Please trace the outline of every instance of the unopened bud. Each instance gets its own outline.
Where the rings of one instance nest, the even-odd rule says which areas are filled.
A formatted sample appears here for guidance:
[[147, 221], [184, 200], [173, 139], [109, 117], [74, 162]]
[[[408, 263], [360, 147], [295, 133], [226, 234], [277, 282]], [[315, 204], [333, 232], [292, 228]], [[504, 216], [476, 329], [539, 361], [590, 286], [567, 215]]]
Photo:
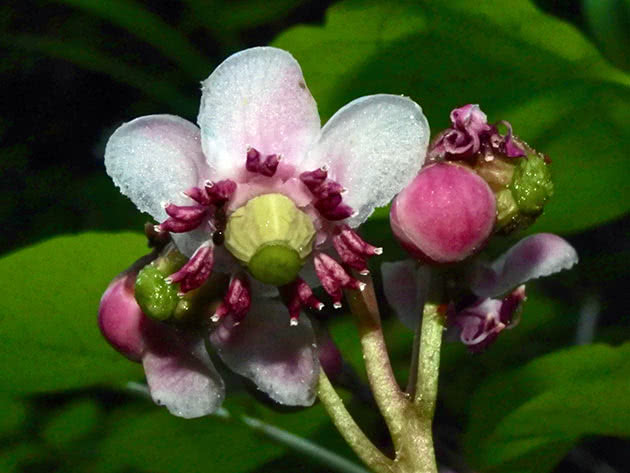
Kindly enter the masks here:
[[492, 191], [483, 179], [467, 167], [446, 162], [426, 166], [407, 187], [397, 196], [392, 205], [390, 216], [390, 223], [395, 236], [406, 250], [414, 256], [426, 262], [437, 263], [449, 263], [461, 261], [480, 250], [490, 235], [494, 226], [496, 213], [495, 199]]
[[98, 321], [99, 327], [104, 337], [115, 349], [128, 358], [134, 361], [140, 361], [145, 346], [142, 329], [145, 318], [134, 297], [134, 282], [137, 272], [129, 271], [113, 280], [101, 298], [98, 313]]

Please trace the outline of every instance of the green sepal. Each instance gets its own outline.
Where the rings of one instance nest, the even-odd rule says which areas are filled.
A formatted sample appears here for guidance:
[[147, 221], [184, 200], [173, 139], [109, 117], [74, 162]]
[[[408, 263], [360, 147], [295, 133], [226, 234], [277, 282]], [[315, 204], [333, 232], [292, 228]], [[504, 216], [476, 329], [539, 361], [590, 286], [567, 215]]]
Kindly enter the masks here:
[[136, 279], [135, 290], [135, 299], [145, 315], [158, 320], [166, 320], [171, 317], [179, 301], [178, 292], [175, 286], [166, 282], [164, 274], [158, 268], [155, 263], [151, 263], [143, 268], [139, 273]]
[[520, 158], [516, 166], [510, 186], [514, 200], [521, 213], [532, 215], [537, 215], [541, 213], [546, 203], [553, 194], [553, 184], [549, 167], [542, 158], [536, 155], [531, 154], [524, 158]]

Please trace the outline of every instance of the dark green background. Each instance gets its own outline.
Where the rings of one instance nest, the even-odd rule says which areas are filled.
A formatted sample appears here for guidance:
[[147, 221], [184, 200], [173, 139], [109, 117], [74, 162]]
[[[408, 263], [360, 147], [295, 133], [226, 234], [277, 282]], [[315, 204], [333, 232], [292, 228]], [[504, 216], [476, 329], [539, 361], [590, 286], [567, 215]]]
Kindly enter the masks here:
[[[289, 50], [300, 62], [324, 120], [350, 100], [366, 94], [383, 92], [407, 94], [422, 105], [434, 133], [447, 126], [449, 110], [465, 103], [480, 103], [492, 122], [507, 118], [521, 137], [552, 158], [556, 195], [532, 231], [556, 231], [576, 246], [582, 260], [576, 270], [531, 284], [522, 322], [482, 355], [470, 356], [460, 344], [445, 346], [436, 427], [438, 460], [462, 472], [595, 472], [602, 462], [619, 472], [630, 471], [627, 437], [630, 431], [629, 275], [630, 77], [628, 64], [630, 3], [626, 0], [544, 1], [492, 1], [358, 2], [185, 0], [180, 2], [113, 0], [9, 0], [0, 4], [0, 223], [0, 403], [0, 472], [229, 472], [330, 471], [329, 467], [273, 441], [233, 420], [214, 418], [186, 421], [173, 417], [125, 388], [127, 381], [143, 381], [140, 368], [117, 355], [101, 338], [95, 324], [99, 298], [110, 279], [146, 250], [139, 230], [146, 219], [117, 191], [103, 170], [102, 154], [108, 136], [122, 122], [147, 113], [173, 113], [194, 121], [199, 101], [199, 84], [227, 55], [249, 46], [272, 44]], [[327, 420], [321, 406], [297, 412], [281, 412], [255, 400], [236, 379], [226, 406], [235, 417], [247, 413], [357, 461]], [[401, 382], [405, 380], [412, 336], [384, 309], [386, 334]], [[375, 442], [388, 449], [386, 432], [365, 396], [344, 392], [352, 410]], [[338, 316], [328, 322], [347, 360], [363, 375], [356, 335], [347, 317]], [[374, 243], [384, 246], [387, 261], [404, 257], [389, 235], [386, 210], [378, 211], [363, 230]], [[594, 336], [584, 346], [576, 344], [577, 327], [596, 316]], [[487, 251], [497, 253], [515, 239], [495, 241]]]

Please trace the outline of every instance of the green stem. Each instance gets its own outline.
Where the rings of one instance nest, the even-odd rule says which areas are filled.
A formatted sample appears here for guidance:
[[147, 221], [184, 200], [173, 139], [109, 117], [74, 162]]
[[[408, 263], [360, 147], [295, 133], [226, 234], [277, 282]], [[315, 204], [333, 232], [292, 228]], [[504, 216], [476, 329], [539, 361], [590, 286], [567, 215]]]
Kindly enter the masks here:
[[444, 326], [443, 317], [439, 310], [439, 305], [434, 303], [426, 303], [423, 312], [420, 340], [420, 350], [418, 360], [418, 366], [414, 403], [418, 408], [421, 416], [430, 421], [433, 417], [437, 395], [441, 345]]
[[362, 461], [373, 470], [378, 473], [391, 473], [395, 470], [392, 469], [393, 462], [379, 451], [365, 435], [345, 407], [343, 401], [337, 393], [322, 368], [320, 372], [318, 388], [318, 396], [332, 420], [335, 426], [348, 444]]
[[368, 380], [377, 405], [388, 427], [396, 450], [400, 447], [407, 420], [406, 413], [408, 401], [405, 394], [401, 390], [394, 376], [383, 334], [378, 306], [371, 277], [355, 274], [353, 275], [366, 284], [364, 291], [347, 291], [346, 296], [358, 328]]
[[318, 445], [306, 439], [293, 434], [285, 430], [252, 417], [243, 415], [239, 417], [243, 423], [252, 429], [265, 435], [271, 439], [311, 458], [339, 473], [370, 473], [362, 467], [333, 452]]

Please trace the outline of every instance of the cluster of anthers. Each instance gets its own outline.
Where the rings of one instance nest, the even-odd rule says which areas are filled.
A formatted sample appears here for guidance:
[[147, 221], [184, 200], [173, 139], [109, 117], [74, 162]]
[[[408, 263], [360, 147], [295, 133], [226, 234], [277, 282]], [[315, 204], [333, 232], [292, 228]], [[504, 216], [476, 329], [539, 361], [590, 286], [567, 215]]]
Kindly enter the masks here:
[[[332, 299], [334, 308], [342, 307], [343, 289], [363, 290], [366, 285], [352, 276], [344, 266], [354, 269], [362, 275], [368, 275], [368, 258], [382, 253], [382, 249], [365, 242], [349, 225], [339, 222], [354, 215], [352, 208], [344, 203], [342, 194], [347, 191], [339, 183], [328, 177], [328, 166], [325, 165], [313, 171], [302, 172], [298, 179], [308, 190], [311, 196], [310, 213], [317, 212], [314, 224], [328, 231], [334, 248], [342, 264], [324, 251], [314, 250], [313, 260], [315, 272], [322, 286]], [[201, 187], [193, 187], [184, 191], [182, 195], [194, 201], [194, 205], [178, 205], [168, 202], [163, 205], [168, 218], [153, 228], [160, 233], [187, 233], [200, 228], [208, 228], [209, 238], [199, 246], [184, 266], [166, 278], [167, 283], [179, 283], [181, 295], [196, 289], [205, 283], [212, 273], [216, 248], [224, 244], [230, 201], [240, 186], [234, 180], [225, 179], [215, 182], [208, 180]], [[224, 299], [211, 317], [212, 322], [218, 322], [229, 314], [241, 321], [246, 315], [251, 304], [250, 285], [246, 276], [238, 270], [233, 274]], [[297, 325], [302, 308], [321, 310], [325, 305], [315, 297], [311, 288], [298, 274], [291, 281], [278, 287], [289, 312], [291, 325]], [[282, 157], [277, 154], [271, 154], [263, 157], [256, 148], [248, 147], [245, 162], [245, 169], [255, 177], [273, 179]]]

